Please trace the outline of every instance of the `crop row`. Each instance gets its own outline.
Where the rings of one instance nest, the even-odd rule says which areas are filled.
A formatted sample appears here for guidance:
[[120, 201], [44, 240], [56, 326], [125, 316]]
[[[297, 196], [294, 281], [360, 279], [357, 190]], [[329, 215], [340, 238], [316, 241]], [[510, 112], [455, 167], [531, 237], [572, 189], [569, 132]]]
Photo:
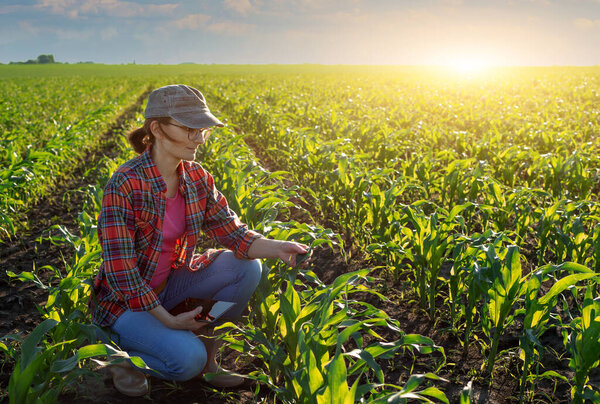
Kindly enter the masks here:
[[[589, 370], [598, 363], [598, 354], [589, 356], [584, 364], [582, 352], [599, 352], [600, 342], [597, 335], [600, 318], [584, 315], [597, 304], [584, 296], [593, 296], [598, 287], [596, 279], [600, 261], [600, 233], [597, 183], [598, 155], [587, 151], [597, 146], [576, 142], [583, 131], [589, 139], [598, 128], [597, 118], [590, 120], [591, 129], [581, 128], [579, 121], [566, 119], [577, 112], [597, 117], [597, 108], [588, 101], [598, 94], [589, 89], [565, 101], [535, 110], [530, 103], [530, 114], [501, 115], [506, 130], [516, 122], [528, 129], [517, 146], [513, 132], [480, 133], [484, 122], [495, 121], [496, 109], [471, 103], [463, 108], [481, 108], [482, 123], [472, 127], [474, 157], [458, 153], [455, 148], [437, 144], [438, 133], [454, 134], [454, 121], [444, 118], [443, 110], [437, 112], [438, 121], [430, 127], [422, 122], [408, 133], [379, 130], [365, 131], [362, 121], [369, 120], [372, 128], [389, 126], [386, 120], [373, 122], [366, 105], [361, 123], [354, 119], [352, 107], [346, 114], [335, 88], [336, 79], [315, 76], [258, 84], [249, 80], [213, 92], [216, 98], [220, 93], [221, 107], [235, 118], [234, 124], [261, 148], [262, 152], [282, 169], [288, 170], [293, 181], [312, 189], [321, 212], [358, 247], [366, 250], [398, 278], [407, 279], [421, 306], [435, 322], [442, 307], [447, 309], [451, 332], [460, 336], [465, 350], [476, 336], [485, 357], [483, 373], [492, 374], [498, 350], [498, 341], [509, 326], [524, 315], [519, 349], [523, 356], [520, 398], [533, 381], [549, 375], [529, 374], [529, 367], [544, 350], [537, 341], [550, 326], [565, 330], [564, 349], [571, 357], [570, 364], [576, 375], [572, 396], [576, 401], [599, 392], [587, 383]], [[430, 87], [407, 92], [412, 101], [418, 96], [422, 103], [412, 107], [417, 110], [427, 109], [435, 101], [444, 106], [448, 99], [438, 94], [430, 100], [422, 97], [432, 92]], [[538, 151], [547, 147], [543, 136], [565, 137], [552, 156], [542, 156]], [[569, 121], [560, 128], [548, 128], [538, 118], [558, 115]], [[564, 319], [556, 314], [559, 296], [571, 310]], [[382, 101], [378, 92], [366, 104], [393, 105], [394, 98]], [[531, 94], [534, 99], [536, 80], [531, 88], [518, 87], [520, 97]], [[484, 92], [490, 98], [508, 98], [510, 91]], [[572, 85], [552, 88], [554, 97], [561, 97]], [[394, 137], [404, 134], [414, 143], [408, 146]], [[554, 285], [546, 295], [539, 285], [545, 282]], [[516, 167], [529, 167], [525, 179]], [[381, 147], [392, 154], [382, 161]], [[322, 122], [330, 122], [331, 131], [322, 130]], [[566, 376], [553, 371], [552, 375], [566, 381]], [[318, 125], [302, 126], [306, 119]], [[575, 339], [588, 346], [575, 346]], [[571, 80], [586, 80], [575, 74]], [[532, 307], [539, 299], [545, 305]], [[303, 85], [307, 93], [295, 91]], [[590, 330], [585, 338], [580, 330]], [[563, 293], [569, 288], [570, 299]]]
[[35, 79], [7, 80], [0, 81], [0, 88], [3, 93], [2, 108], [0, 112], [0, 191], [2, 195], [0, 202], [0, 237], [14, 236], [17, 230], [26, 227], [25, 212], [54, 188], [59, 181], [64, 181], [78, 165], [83, 165], [82, 158], [100, 144], [102, 135], [124, 107], [134, 103], [145, 83], [141, 80], [115, 80], [109, 81], [105, 78], [64, 78], [50, 77], [45, 80]]

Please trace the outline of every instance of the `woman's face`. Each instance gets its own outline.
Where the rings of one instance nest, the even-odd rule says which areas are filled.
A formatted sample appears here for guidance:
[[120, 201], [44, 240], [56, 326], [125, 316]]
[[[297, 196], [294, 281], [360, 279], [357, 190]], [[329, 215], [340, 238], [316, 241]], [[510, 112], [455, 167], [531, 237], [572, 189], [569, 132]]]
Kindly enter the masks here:
[[196, 130], [185, 127], [175, 120], [171, 119], [166, 123], [162, 123], [155, 121], [158, 130], [153, 130], [156, 140], [155, 148], [158, 145], [160, 154], [166, 154], [169, 158], [173, 158], [177, 160], [194, 160], [197, 146], [204, 144], [209, 132], [208, 128]]

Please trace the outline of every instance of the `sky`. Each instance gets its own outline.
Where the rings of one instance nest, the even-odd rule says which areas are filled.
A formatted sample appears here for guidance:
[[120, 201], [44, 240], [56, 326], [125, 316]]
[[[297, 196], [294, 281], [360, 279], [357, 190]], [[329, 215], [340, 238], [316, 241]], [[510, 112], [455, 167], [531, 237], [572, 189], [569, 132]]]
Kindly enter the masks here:
[[73, 63], [83, 61], [110, 64], [133, 63], [143, 64], [214, 63], [237, 64], [299, 63], [344, 64], [429, 65], [600, 65], [600, 0], [259, 0], [0, 0], [0, 63], [33, 59], [42, 54], [53, 54], [56, 61]]

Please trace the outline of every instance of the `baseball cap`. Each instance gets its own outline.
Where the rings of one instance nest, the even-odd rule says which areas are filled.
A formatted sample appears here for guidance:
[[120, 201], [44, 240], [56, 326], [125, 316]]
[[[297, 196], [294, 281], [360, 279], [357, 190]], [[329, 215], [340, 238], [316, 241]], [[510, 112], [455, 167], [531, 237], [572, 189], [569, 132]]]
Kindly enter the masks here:
[[207, 106], [204, 96], [200, 91], [192, 87], [181, 84], [164, 86], [156, 89], [150, 93], [144, 114], [144, 118], [170, 117], [182, 124], [190, 128], [202, 128], [214, 126], [226, 126], [212, 114]]

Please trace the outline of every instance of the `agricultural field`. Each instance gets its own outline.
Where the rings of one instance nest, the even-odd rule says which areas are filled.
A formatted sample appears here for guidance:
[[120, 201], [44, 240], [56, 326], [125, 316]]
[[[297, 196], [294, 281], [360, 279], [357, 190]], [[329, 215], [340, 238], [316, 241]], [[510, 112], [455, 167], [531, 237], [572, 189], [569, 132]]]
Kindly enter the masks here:
[[[152, 88], [182, 82], [202, 90], [212, 111], [228, 125], [216, 131], [196, 158], [210, 171], [232, 207], [250, 227], [275, 239], [293, 239], [311, 245], [312, 255], [306, 268], [287, 269], [282, 263], [266, 260], [263, 278], [244, 323], [226, 324], [228, 348], [221, 352], [224, 364], [249, 376], [244, 388], [230, 392], [216, 391], [201, 382], [168, 383], [152, 378], [149, 399], [160, 401], [327, 403], [420, 401], [473, 403], [558, 402], [600, 402], [600, 287], [600, 68], [497, 68], [468, 75], [440, 68], [331, 66], [0, 66], [0, 190], [0, 263], [0, 398], [16, 402], [124, 402], [107, 378], [106, 363], [122, 354], [117, 346], [98, 343], [99, 329], [89, 324], [89, 281], [99, 266], [100, 250], [95, 226], [104, 184], [118, 166], [134, 155], [123, 134], [143, 124], [144, 99]], [[215, 247], [207, 238], [201, 248]]]

